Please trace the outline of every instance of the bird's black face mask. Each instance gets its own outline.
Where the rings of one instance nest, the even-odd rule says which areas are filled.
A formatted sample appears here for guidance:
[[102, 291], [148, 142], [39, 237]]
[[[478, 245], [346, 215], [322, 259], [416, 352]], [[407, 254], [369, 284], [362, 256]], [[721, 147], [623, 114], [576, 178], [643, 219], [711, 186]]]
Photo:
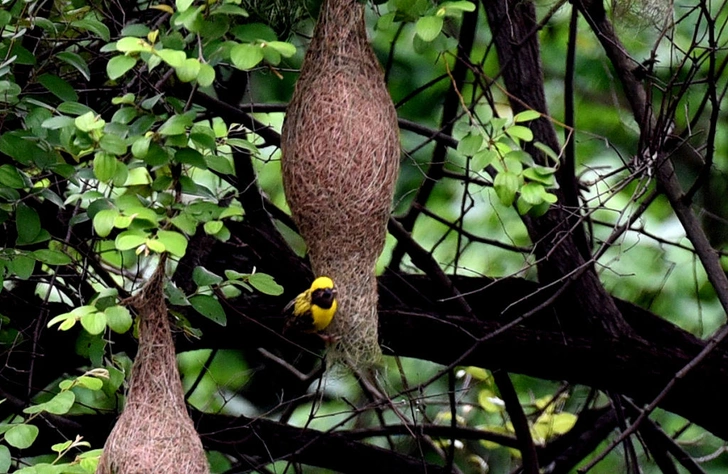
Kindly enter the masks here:
[[312, 296], [312, 303], [324, 309], [330, 309], [335, 299], [336, 293], [336, 289], [326, 288], [324, 289], [318, 289], [313, 291]]

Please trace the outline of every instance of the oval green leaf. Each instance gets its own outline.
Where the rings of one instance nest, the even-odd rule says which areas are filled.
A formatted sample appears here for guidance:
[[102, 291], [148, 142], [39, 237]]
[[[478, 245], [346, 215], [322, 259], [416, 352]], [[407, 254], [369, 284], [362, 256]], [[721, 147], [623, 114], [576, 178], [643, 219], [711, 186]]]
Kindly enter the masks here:
[[416, 33], [424, 42], [432, 42], [441, 32], [443, 25], [443, 18], [438, 16], [424, 16], [418, 20], [415, 27]]
[[112, 81], [122, 76], [136, 65], [137, 59], [133, 57], [124, 55], [120, 55], [113, 58], [107, 63], [106, 71], [108, 76]]
[[268, 295], [275, 296], [281, 295], [284, 289], [281, 285], [277, 284], [272, 276], [264, 273], [254, 273], [248, 277], [248, 283], [260, 292]]
[[115, 156], [109, 153], [103, 152], [96, 152], [93, 162], [93, 168], [94, 174], [99, 181], [106, 182], [113, 178], [117, 170], [117, 160]]
[[494, 181], [494, 188], [497, 195], [502, 204], [506, 206], [511, 206], [515, 199], [516, 193], [518, 190], [519, 180], [517, 175], [513, 173], [504, 171], [497, 174]]
[[217, 299], [209, 295], [197, 295], [189, 298], [189, 301], [195, 310], [202, 315], [223, 326], [226, 326], [226, 314]]
[[71, 391], [62, 391], [54, 396], [52, 399], [44, 403], [44, 411], [57, 415], [63, 415], [68, 413], [75, 401], [75, 394]]
[[259, 63], [264, 58], [264, 53], [259, 45], [248, 43], [243, 43], [235, 46], [230, 50], [230, 58], [236, 68], [243, 70], [251, 69]]
[[145, 243], [145, 242], [148, 237], [146, 234], [131, 230], [120, 233], [115, 240], [115, 246], [117, 249], [122, 251], [134, 249]]
[[188, 242], [184, 235], [177, 232], [160, 230], [157, 234], [157, 239], [164, 244], [168, 252], [177, 257], [181, 257], [185, 254]]
[[69, 256], [64, 253], [60, 251], [48, 249], [41, 249], [32, 252], [32, 257], [39, 261], [48, 265], [66, 265], [71, 264], [72, 260]]
[[218, 284], [222, 282], [223, 278], [211, 272], [205, 268], [201, 266], [197, 266], [193, 271], [193, 281], [199, 286], [210, 286]]
[[123, 306], [112, 306], [105, 309], [104, 312], [106, 316], [106, 322], [110, 329], [115, 332], [121, 334], [126, 333], [131, 328], [133, 321], [132, 317], [128, 309]]
[[17, 245], [23, 245], [33, 243], [40, 233], [41, 229], [41, 224], [40, 219], [36, 211], [24, 203], [21, 202], [17, 204], [16, 211], [16, 215]]
[[199, 73], [201, 68], [201, 64], [199, 60], [195, 58], [186, 58], [180, 66], [175, 68], [175, 71], [179, 79], [183, 82], [191, 82], [197, 79]]
[[80, 320], [81, 324], [88, 333], [93, 335], [97, 335], [102, 333], [106, 327], [107, 322], [106, 315], [100, 312], [94, 312], [82, 316]]
[[36, 426], [27, 424], [19, 424], [9, 429], [5, 434], [5, 441], [11, 446], [20, 449], [25, 449], [31, 446], [37, 437], [40, 430]]

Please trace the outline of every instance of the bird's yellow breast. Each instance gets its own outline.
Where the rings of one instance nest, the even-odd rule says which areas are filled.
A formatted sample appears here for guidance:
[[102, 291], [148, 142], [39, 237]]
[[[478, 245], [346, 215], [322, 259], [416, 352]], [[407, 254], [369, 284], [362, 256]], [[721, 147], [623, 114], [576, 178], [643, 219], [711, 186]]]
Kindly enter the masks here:
[[337, 302], [335, 299], [330, 308], [326, 309], [314, 304], [311, 307], [311, 311], [313, 322], [313, 326], [315, 331], [321, 331], [327, 327], [331, 322], [336, 312], [337, 308]]

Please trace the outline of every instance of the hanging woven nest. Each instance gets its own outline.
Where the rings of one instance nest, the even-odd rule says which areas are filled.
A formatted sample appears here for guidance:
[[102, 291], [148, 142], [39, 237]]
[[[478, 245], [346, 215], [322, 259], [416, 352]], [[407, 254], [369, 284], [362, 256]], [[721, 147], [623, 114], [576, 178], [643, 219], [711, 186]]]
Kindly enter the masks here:
[[208, 474], [209, 470], [204, 450], [200, 439], [187, 412], [175, 355], [163, 292], [164, 286], [164, 258], [156, 271], [140, 293], [130, 301], [139, 313], [139, 349], [133, 365], [129, 391], [124, 409], [106, 442], [96, 473], [101, 474], [136, 474], [171, 473]]
[[400, 149], [396, 112], [385, 84], [382, 70], [367, 40], [363, 5], [355, 0], [325, 0], [293, 96], [288, 108], [282, 134], [282, 167], [285, 192], [294, 219], [307, 245], [314, 273], [332, 277], [338, 287], [339, 309], [328, 332], [340, 340], [330, 352], [334, 359], [343, 359], [357, 367], [376, 364], [382, 355], [378, 343], [377, 294], [375, 264], [384, 246], [387, 222], [398, 172]]

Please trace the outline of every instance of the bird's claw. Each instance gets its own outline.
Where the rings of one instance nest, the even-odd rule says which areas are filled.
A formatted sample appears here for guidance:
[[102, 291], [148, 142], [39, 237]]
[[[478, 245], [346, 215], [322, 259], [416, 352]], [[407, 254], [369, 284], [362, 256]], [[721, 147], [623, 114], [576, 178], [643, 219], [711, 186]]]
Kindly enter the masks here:
[[342, 340], [340, 336], [325, 334], [321, 333], [317, 333], [320, 338], [328, 345], [330, 345], [334, 344], [340, 340]]

